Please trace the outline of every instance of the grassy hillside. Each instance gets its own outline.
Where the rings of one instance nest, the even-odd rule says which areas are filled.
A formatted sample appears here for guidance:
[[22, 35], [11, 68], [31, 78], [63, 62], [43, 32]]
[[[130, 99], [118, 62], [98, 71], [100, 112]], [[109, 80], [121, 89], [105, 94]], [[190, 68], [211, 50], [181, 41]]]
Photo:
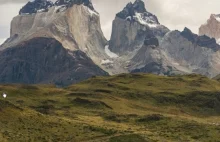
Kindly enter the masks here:
[[0, 85], [0, 93], [6, 92], [8, 95], [7, 99], [0, 98], [0, 142], [22, 142], [26, 141], [35, 142], [114, 142], [130, 142], [183, 141], [220, 141], [220, 82], [212, 80], [200, 75], [191, 75], [168, 77], [159, 76], [148, 74], [122, 74], [117, 76], [105, 77], [94, 77], [81, 83], [64, 88], [56, 88], [55, 86], [43, 85]]

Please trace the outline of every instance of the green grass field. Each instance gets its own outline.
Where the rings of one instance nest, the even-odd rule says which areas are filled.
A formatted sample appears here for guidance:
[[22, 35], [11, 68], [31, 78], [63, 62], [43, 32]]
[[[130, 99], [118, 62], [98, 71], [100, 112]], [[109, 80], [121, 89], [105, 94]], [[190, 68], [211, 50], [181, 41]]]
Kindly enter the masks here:
[[0, 85], [0, 94], [4, 92], [8, 94], [7, 98], [0, 97], [0, 142], [183, 142], [216, 142], [220, 141], [220, 84], [217, 80], [212, 80], [200, 75], [190, 75], [167, 77], [148, 74], [121, 74], [121, 75], [106, 77], [94, 77], [86, 81], [64, 88], [57, 88], [51, 85], [12, 85], [8, 84]]

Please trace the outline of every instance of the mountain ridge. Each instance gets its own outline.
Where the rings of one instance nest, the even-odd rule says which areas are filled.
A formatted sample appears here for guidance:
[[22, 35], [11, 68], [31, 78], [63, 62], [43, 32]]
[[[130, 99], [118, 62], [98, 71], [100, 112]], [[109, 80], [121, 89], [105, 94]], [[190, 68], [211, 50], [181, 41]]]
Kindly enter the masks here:
[[[19, 142], [28, 141], [41, 142], [45, 141], [108, 142], [130, 142], [191, 141], [205, 142], [210, 141], [219, 141], [220, 137], [220, 88], [219, 75], [214, 79], [209, 79], [220, 73], [220, 51], [215, 39], [207, 36], [194, 34], [190, 29], [186, 28], [182, 31], [170, 30], [159, 21], [156, 16], [146, 10], [143, 1], [137, 0], [133, 3], [129, 3], [120, 13], [116, 14], [113, 24], [111, 40], [107, 41], [102, 33], [99, 14], [87, 6], [91, 6], [89, 0], [58, 0], [57, 6], [52, 6], [47, 10], [32, 11], [28, 14], [20, 14], [13, 19], [11, 25], [11, 35], [0, 48], [0, 94], [4, 94], [0, 99], [0, 142]], [[36, 0], [35, 2], [45, 1], [41, 0]]]
[[219, 42], [220, 36], [219, 32], [220, 30], [220, 15], [218, 14], [211, 14], [209, 18], [206, 23], [202, 24], [199, 28], [199, 35], [204, 35], [208, 36], [212, 38], [215, 38], [217, 42]]
[[[38, 11], [35, 13], [25, 14], [21, 14], [13, 18], [11, 25], [11, 34], [9, 39], [0, 47], [0, 51], [3, 51], [11, 47], [15, 47], [21, 43], [35, 38], [39, 38], [43, 37], [48, 38], [52, 38], [58, 41], [67, 51], [76, 52], [83, 52], [89, 58], [102, 70], [111, 75], [120, 74], [120, 73], [139, 72], [152, 73], [160, 75], [171, 75], [196, 73], [208, 76], [209, 77], [213, 77], [219, 74], [220, 65], [219, 61], [220, 59], [219, 45], [217, 44], [215, 39], [204, 36], [199, 36], [193, 33], [187, 28], [182, 31], [172, 31], [162, 24], [155, 15], [147, 11], [145, 4], [142, 0], [137, 0], [132, 3], [128, 3], [120, 12], [116, 14], [113, 22], [112, 33], [110, 41], [106, 40], [101, 29], [100, 16], [96, 11], [89, 0], [71, 0], [69, 1], [57, 0], [53, 6], [48, 8], [48, 11]], [[32, 2], [28, 2], [22, 9], [29, 7], [30, 3], [34, 4], [40, 2], [44, 3], [43, 7], [48, 5], [49, 1], [41, 0], [37, 0]], [[39, 3], [35, 5], [39, 8]]]

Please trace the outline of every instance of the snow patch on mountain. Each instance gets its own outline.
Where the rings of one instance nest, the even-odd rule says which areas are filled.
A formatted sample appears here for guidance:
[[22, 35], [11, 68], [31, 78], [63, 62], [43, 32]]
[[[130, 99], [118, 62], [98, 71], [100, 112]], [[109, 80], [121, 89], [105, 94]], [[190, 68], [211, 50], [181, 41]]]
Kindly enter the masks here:
[[110, 65], [114, 63], [114, 62], [108, 59], [105, 59], [101, 61], [101, 65]]
[[218, 39], [217, 38], [216, 43], [220, 45], [220, 39]]
[[58, 11], [55, 12], [62, 12], [71, 7], [74, 5], [82, 5], [86, 6], [91, 14], [91, 15], [95, 14], [98, 15], [98, 12], [96, 12], [90, 0], [58, 0], [54, 3], [50, 0], [29, 0], [29, 2], [20, 10], [19, 15], [29, 15], [38, 13], [47, 12], [48, 12], [51, 7], [56, 7], [54, 8]]
[[106, 45], [105, 48], [105, 53], [111, 58], [117, 58], [120, 57], [116, 54], [110, 51], [109, 46], [110, 45]]
[[29, 1], [25, 6], [23, 6], [19, 12], [19, 15], [24, 15], [37, 13], [46, 12], [50, 9], [48, 8], [50, 8], [54, 6], [53, 2], [49, 0], [33, 0]]
[[68, 8], [64, 5], [58, 5], [60, 6], [55, 6], [55, 10], [58, 12], [62, 12], [66, 10]]
[[83, 7], [86, 9], [87, 9], [90, 15], [99, 15], [99, 13], [94, 10], [91, 10], [89, 7], [85, 6]]
[[140, 24], [149, 26], [151, 28], [159, 26], [158, 25], [158, 24], [151, 15], [150, 17], [144, 15], [143, 13], [138, 13], [136, 12], [134, 17]]
[[220, 22], [220, 15], [218, 14], [219, 15], [214, 15], [215, 19], [219, 22]]
[[45, 9], [41, 9], [36, 11], [38, 12], [36, 13], [45, 12]]

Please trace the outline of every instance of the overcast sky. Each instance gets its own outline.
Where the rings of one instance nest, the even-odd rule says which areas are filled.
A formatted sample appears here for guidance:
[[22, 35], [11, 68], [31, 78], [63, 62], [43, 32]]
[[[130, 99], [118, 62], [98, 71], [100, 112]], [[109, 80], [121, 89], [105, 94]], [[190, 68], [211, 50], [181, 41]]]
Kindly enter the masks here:
[[[157, 16], [161, 24], [165, 25], [172, 30], [178, 29], [179, 30], [183, 30], [184, 26], [190, 28], [193, 32], [198, 33], [198, 29], [201, 24], [205, 23], [208, 18], [209, 18], [210, 14], [220, 14], [220, 0], [144, 0], [148, 11], [151, 12]], [[111, 33], [111, 29], [112, 21], [114, 18], [116, 13], [123, 9], [126, 4], [131, 1], [133, 2], [135, 0], [92, 0], [95, 8], [100, 14], [101, 18], [102, 29], [107, 39], [109, 39]], [[9, 37], [10, 27], [10, 22], [13, 17], [17, 15], [19, 10], [28, 0], [0, 0], [0, 43], [5, 39]]]

